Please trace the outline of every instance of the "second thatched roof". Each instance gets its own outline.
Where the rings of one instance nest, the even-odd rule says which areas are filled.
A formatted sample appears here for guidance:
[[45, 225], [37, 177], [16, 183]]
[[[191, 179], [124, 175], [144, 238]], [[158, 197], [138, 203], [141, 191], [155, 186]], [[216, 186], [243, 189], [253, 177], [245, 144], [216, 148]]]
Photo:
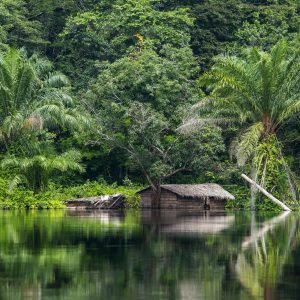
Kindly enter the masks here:
[[[217, 184], [212, 184], [209, 183], [205, 184], [171, 184], [161, 185], [161, 189], [169, 191], [181, 197], [186, 198], [206, 198], [227, 199], [234, 200], [235, 198], [234, 196]], [[139, 192], [141, 193], [149, 189], [150, 189], [150, 187], [141, 191]]]

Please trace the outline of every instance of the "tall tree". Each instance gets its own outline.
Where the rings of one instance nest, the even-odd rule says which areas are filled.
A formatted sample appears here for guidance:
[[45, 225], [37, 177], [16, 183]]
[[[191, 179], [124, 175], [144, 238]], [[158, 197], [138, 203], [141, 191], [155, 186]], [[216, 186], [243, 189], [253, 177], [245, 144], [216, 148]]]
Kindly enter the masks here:
[[62, 35], [63, 43], [62, 55], [59, 59], [61, 66], [70, 73], [71, 77], [81, 78], [82, 85], [85, 87], [89, 77], [94, 77], [97, 75], [99, 66], [101, 62], [106, 61], [113, 62], [131, 52], [133, 48], [139, 45], [142, 41], [158, 51], [166, 44], [179, 48], [188, 46], [190, 39], [190, 30], [193, 24], [193, 20], [188, 13], [187, 9], [183, 8], [178, 8], [171, 10], [161, 11], [157, 5], [157, 1], [149, 0], [135, 0], [123, 1], [114, 1], [112, 7], [104, 9], [99, 5], [95, 5], [94, 9], [81, 12], [74, 16], [69, 17]]
[[264, 50], [268, 50], [281, 39], [286, 39], [291, 41], [297, 37], [300, 29], [300, 16], [298, 12], [300, 6], [294, 0], [289, 3], [274, 3], [271, 5], [253, 7], [251, 12], [240, 27], [235, 31], [233, 44], [239, 49], [246, 46], [255, 46]]
[[[138, 47], [127, 56], [120, 59], [111, 64], [105, 66], [101, 73], [88, 93], [90, 101], [94, 103], [98, 108], [104, 109], [114, 103], [127, 105], [134, 101], [146, 103], [150, 103], [154, 109], [173, 120], [178, 119], [177, 108], [180, 106], [186, 106], [190, 103], [195, 103], [198, 96], [198, 89], [195, 84], [194, 80], [199, 72], [196, 62], [191, 50], [187, 47], [179, 49], [173, 48], [167, 45], [158, 54], [152, 49]], [[172, 110], [169, 109], [172, 105]]]
[[211, 66], [213, 57], [218, 54], [223, 53], [228, 45], [235, 40], [235, 33], [241, 25], [250, 10], [247, 6], [243, 5], [242, 1], [236, 0], [227, 0], [223, 1], [209, 0], [203, 0], [201, 3], [194, 4], [191, 10], [191, 14], [195, 19], [195, 25], [192, 30], [192, 39], [191, 43], [193, 51], [197, 58], [202, 69], [207, 69]]
[[74, 127], [79, 125], [81, 117], [78, 110], [75, 109], [73, 101], [68, 92], [69, 80], [63, 75], [53, 71], [53, 67], [51, 63], [34, 55], [29, 58], [21, 51], [10, 48], [9, 50], [0, 56], [0, 95], [1, 99], [0, 108], [0, 134], [2, 145], [7, 148], [10, 141], [15, 139], [17, 136], [33, 130], [40, 130], [57, 126], [62, 126], [66, 128]]
[[179, 135], [175, 130], [175, 126], [160, 113], [151, 108], [150, 104], [135, 102], [131, 102], [128, 106], [122, 105], [112, 105], [103, 110], [98, 116], [97, 121], [98, 125], [99, 139], [100, 144], [104, 140], [108, 142], [112, 148], [116, 147], [122, 149], [126, 152], [127, 163], [131, 170], [135, 170], [142, 175], [152, 190], [152, 199], [153, 207], [159, 208], [160, 204], [161, 184], [180, 173], [190, 173], [197, 176], [199, 169], [206, 170], [208, 166], [213, 167], [218, 160], [218, 156], [223, 153], [224, 147], [220, 131], [214, 127], [208, 127], [204, 128], [197, 134], [186, 136]]
[[[160, 191], [160, 184], [180, 172], [195, 171], [204, 160], [209, 165], [207, 157], [208, 152], [213, 157], [217, 157], [213, 154], [222, 152], [223, 146], [220, 134], [217, 130], [204, 133], [202, 137], [197, 135], [184, 138], [176, 133], [176, 129], [181, 120], [182, 113], [191, 103], [195, 103], [198, 93], [194, 78], [199, 71], [191, 51], [188, 47], [178, 49], [165, 45], [158, 53], [147, 46], [147, 40], [127, 56], [122, 58], [107, 66], [91, 88], [87, 95], [87, 104], [96, 120], [95, 128], [99, 128], [100, 137], [109, 142], [112, 147], [122, 149], [125, 153], [126, 163], [130, 169], [142, 174], [152, 189], [154, 206], [159, 207]], [[205, 139], [209, 134], [211, 141]], [[210, 148], [216, 150], [210, 152]]]
[[[281, 145], [278, 139], [278, 133], [281, 127], [298, 113], [300, 109], [300, 78], [299, 74], [300, 58], [300, 51], [292, 51], [286, 41], [281, 41], [274, 46], [270, 52], [263, 52], [253, 48], [247, 50], [244, 57], [221, 56], [217, 58], [212, 69], [200, 78], [199, 83], [207, 88], [210, 94], [197, 105], [197, 111], [201, 114], [198, 118], [190, 119], [182, 128], [191, 128], [206, 123], [217, 122], [221, 123], [238, 122], [242, 128], [240, 135], [233, 148], [236, 156], [238, 164], [242, 165], [252, 159], [252, 164], [263, 183], [268, 183], [270, 188], [280, 190], [281, 185], [276, 183], [287, 171], [287, 165], [283, 158]], [[265, 182], [265, 178], [270, 181]]]
[[30, 15], [23, 0], [2, 0], [0, 4], [0, 50], [8, 45], [16, 47], [21, 47], [26, 46], [32, 50], [33, 48], [37, 49], [39, 46], [43, 45], [45, 41], [42, 38], [41, 31], [41, 27], [39, 22], [34, 20], [30, 20]]

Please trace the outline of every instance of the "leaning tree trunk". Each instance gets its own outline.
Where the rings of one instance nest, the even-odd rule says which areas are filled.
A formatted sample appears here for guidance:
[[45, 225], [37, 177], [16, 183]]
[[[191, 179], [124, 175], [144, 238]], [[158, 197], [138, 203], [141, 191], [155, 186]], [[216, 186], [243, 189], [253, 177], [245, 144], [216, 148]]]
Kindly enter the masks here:
[[[257, 187], [255, 185], [251, 185], [250, 190], [251, 188], [251, 210], [254, 211], [255, 211], [256, 207], [255, 208], [256, 204], [257, 191]], [[251, 175], [255, 182], [257, 179], [257, 172], [256, 168], [253, 167], [251, 171]]]
[[287, 211], [291, 211], [291, 209], [282, 202], [276, 198], [271, 194], [269, 193], [263, 188], [254, 181], [244, 174], [242, 174], [242, 178], [243, 178], [247, 181], [252, 185], [253, 185], [263, 194], [276, 204], [280, 206], [283, 210]]
[[156, 209], [160, 208], [161, 189], [161, 181], [159, 180], [153, 180], [151, 187], [152, 187], [151, 194], [152, 208], [156, 208]]

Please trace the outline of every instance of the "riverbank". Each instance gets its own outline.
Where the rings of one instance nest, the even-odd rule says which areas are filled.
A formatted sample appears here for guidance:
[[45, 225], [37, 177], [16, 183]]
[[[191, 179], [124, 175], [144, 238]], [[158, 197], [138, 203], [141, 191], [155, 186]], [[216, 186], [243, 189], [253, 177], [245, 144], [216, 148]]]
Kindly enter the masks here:
[[[88, 181], [85, 183], [66, 187], [55, 184], [50, 185], [47, 191], [36, 194], [24, 187], [15, 188], [12, 191], [9, 187], [10, 181], [0, 177], [0, 209], [61, 209], [66, 207], [65, 202], [67, 200], [82, 198], [94, 197], [102, 195], [106, 195], [121, 194], [125, 196], [129, 207], [138, 208], [140, 203], [140, 196], [136, 193], [143, 188], [141, 185], [131, 184], [127, 186], [119, 186], [116, 184], [109, 184], [102, 181]], [[246, 211], [250, 210], [250, 192], [248, 187], [235, 185], [225, 187], [235, 196], [235, 200], [228, 200], [226, 206], [226, 210], [235, 210]], [[256, 202], [256, 210], [263, 211], [280, 211], [280, 209], [265, 197], [259, 196]], [[299, 208], [295, 206], [295, 202], [291, 201], [288, 203], [293, 210], [299, 210]]]
[[55, 185], [50, 186], [47, 191], [35, 194], [31, 191], [24, 188], [18, 188], [11, 190], [9, 188], [9, 182], [1, 177], [0, 180], [0, 209], [58, 209], [65, 208], [65, 201], [71, 199], [72, 199], [102, 195], [123, 194], [126, 198], [130, 207], [137, 208], [139, 203], [139, 196], [135, 194], [141, 189], [141, 186], [136, 185], [126, 186], [118, 186], [115, 184], [109, 184], [102, 182], [87, 182], [84, 184], [66, 187]]

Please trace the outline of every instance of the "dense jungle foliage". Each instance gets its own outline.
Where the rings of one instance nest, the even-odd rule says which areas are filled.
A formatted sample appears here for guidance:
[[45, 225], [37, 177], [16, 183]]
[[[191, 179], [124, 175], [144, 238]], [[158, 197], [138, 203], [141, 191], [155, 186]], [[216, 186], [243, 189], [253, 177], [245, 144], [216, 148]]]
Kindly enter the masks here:
[[[1, 0], [0, 5], [0, 171], [1, 207], [60, 207], [67, 197], [95, 195], [123, 185], [135, 206], [133, 194], [140, 186], [151, 185], [158, 196], [161, 183], [192, 183], [215, 182], [220, 183], [238, 198], [227, 206], [231, 208], [250, 208], [250, 192], [240, 176], [243, 171], [295, 209], [298, 205], [300, 185], [299, 168], [300, 54], [299, 49], [300, 3], [296, 0], [100, 0]], [[257, 207], [262, 209], [273, 208], [268, 201], [257, 194]]]

